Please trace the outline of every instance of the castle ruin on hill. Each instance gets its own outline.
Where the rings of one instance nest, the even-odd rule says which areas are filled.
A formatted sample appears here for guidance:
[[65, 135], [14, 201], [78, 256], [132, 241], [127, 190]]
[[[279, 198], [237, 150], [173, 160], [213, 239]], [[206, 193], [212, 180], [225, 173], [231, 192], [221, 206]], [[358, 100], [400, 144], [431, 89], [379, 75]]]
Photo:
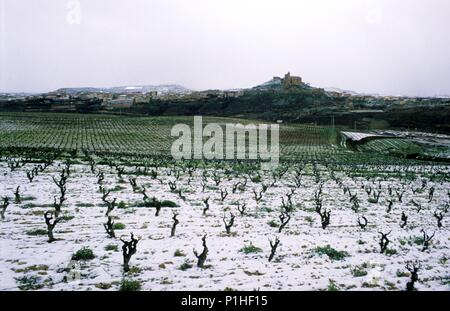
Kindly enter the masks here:
[[285, 89], [288, 89], [293, 86], [297, 86], [302, 84], [302, 78], [298, 76], [291, 76], [290, 72], [289, 72], [285, 74], [284, 78], [279, 77], [275, 77], [274, 76], [273, 81], [277, 81], [281, 82], [281, 83]]

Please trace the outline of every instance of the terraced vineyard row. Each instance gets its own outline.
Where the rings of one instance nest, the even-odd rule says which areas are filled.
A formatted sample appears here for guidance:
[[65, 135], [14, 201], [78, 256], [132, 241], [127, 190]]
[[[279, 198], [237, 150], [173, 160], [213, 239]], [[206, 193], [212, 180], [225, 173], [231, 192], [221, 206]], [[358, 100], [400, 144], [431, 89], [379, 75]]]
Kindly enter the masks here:
[[[178, 123], [193, 124], [193, 117], [153, 117], [137, 118], [96, 115], [54, 114], [2, 114], [0, 118], [0, 148], [48, 148], [58, 150], [95, 152], [116, 154], [145, 155], [167, 155], [175, 138], [170, 136], [170, 131], [173, 125]], [[339, 154], [345, 151], [332, 144], [335, 137], [334, 132], [328, 129], [309, 126], [287, 126], [281, 125], [280, 139], [282, 156], [286, 158], [307, 157], [313, 157], [317, 154]], [[214, 122], [223, 125], [233, 122], [248, 123], [248, 120], [225, 118], [205, 118], [203, 123]]]
[[361, 151], [367, 151], [386, 152], [390, 150], [399, 150], [409, 148], [416, 145], [410, 141], [406, 139], [398, 139], [392, 138], [394, 139], [379, 139], [370, 141], [360, 147]]
[[137, 119], [109, 117], [93, 117], [62, 115], [57, 117], [45, 115], [27, 116], [23, 117], [13, 116], [2, 116], [1, 121], [2, 132], [0, 136], [0, 146], [7, 147], [52, 148], [60, 150], [81, 150], [113, 153], [123, 151], [139, 153], [156, 153], [168, 150], [169, 142], [167, 138], [170, 133], [170, 127], [162, 122], [157, 123], [150, 119]]
[[[95, 115], [40, 113], [2, 113], [0, 117], [0, 150], [5, 150], [11, 153], [21, 150], [31, 151], [44, 150], [91, 154], [114, 155], [137, 157], [165, 156], [170, 155], [170, 148], [175, 138], [170, 136], [171, 128], [176, 124], [183, 123], [193, 127], [193, 117], [130, 117], [107, 115]], [[360, 147], [360, 152], [351, 151], [341, 146], [339, 132], [333, 129], [308, 125], [286, 124], [280, 124], [280, 156], [281, 160], [298, 161], [322, 161], [344, 163], [384, 163], [388, 161], [392, 163], [397, 163], [402, 160], [391, 156], [384, 151], [392, 149], [397, 150], [412, 145], [407, 140], [397, 139], [388, 139], [372, 141]], [[259, 124], [258, 120], [248, 120], [232, 118], [205, 117], [202, 124], [215, 122], [223, 127], [228, 123]], [[209, 138], [205, 137], [204, 142]]]

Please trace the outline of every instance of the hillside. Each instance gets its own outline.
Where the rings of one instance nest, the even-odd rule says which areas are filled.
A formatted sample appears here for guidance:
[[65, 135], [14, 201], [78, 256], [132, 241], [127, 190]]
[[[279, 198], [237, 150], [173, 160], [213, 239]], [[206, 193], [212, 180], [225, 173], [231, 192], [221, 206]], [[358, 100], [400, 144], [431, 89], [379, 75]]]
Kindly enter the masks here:
[[450, 114], [450, 98], [423, 98], [365, 95], [334, 89], [325, 89], [312, 87], [302, 81], [300, 77], [292, 76], [288, 73], [282, 78], [277, 76], [265, 83], [248, 89], [192, 91], [176, 85], [117, 87], [106, 89], [85, 88], [71, 89], [61, 89], [51, 93], [32, 96], [4, 97], [0, 102], [0, 110], [5, 111], [77, 112], [86, 113], [100, 113], [155, 116], [162, 115], [199, 115], [240, 117], [272, 121], [281, 120], [298, 123], [312, 123], [320, 125], [332, 125], [360, 130], [377, 129], [396, 129], [421, 130], [446, 133], [450, 133], [450, 125], [448, 121]]

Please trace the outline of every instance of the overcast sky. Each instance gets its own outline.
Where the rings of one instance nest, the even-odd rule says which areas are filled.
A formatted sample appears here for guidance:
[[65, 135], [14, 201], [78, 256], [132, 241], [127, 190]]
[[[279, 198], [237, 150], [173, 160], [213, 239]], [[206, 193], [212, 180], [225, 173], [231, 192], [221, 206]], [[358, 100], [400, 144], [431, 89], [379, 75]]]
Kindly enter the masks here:
[[77, 1], [55, 0], [1, 0], [0, 91], [15, 92], [19, 91], [38, 92], [53, 90], [62, 87], [92, 86], [97, 87], [175, 83], [194, 89], [251, 87], [288, 71], [314, 86], [333, 87], [360, 92], [427, 96], [450, 94], [450, 0], [271, 0], [81, 0]]

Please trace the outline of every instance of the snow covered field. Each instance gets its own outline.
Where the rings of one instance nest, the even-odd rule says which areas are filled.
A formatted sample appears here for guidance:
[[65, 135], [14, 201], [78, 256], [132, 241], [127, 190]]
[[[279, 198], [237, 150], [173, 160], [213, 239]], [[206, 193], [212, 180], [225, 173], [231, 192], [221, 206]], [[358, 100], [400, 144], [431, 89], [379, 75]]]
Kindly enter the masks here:
[[[53, 201], [61, 195], [51, 176], [58, 180], [64, 163], [56, 162], [41, 172], [30, 183], [26, 175], [36, 164], [29, 164], [11, 171], [4, 161], [0, 165], [0, 196], [10, 198], [4, 220], [0, 222], [0, 290], [34, 289], [47, 290], [118, 290], [123, 279], [139, 281], [143, 290], [336, 290], [405, 290], [410, 278], [407, 262], [419, 264], [417, 290], [450, 290], [450, 223], [448, 211], [450, 183], [448, 166], [421, 166], [406, 168], [415, 174], [415, 180], [400, 179], [396, 172], [404, 172], [404, 167], [366, 168], [378, 172], [377, 177], [352, 176], [350, 167], [336, 170], [320, 165], [305, 164], [296, 171], [293, 165], [275, 180], [270, 172], [253, 172], [251, 176], [230, 174], [225, 170], [197, 169], [190, 172], [168, 168], [157, 168], [158, 177], [132, 175], [135, 167], [125, 167], [121, 181], [114, 166], [96, 165], [94, 174], [88, 164], [71, 164], [67, 184], [66, 200], [62, 206], [61, 221], [54, 228], [55, 242], [48, 243], [44, 212], [54, 210]], [[117, 206], [110, 214], [116, 223], [116, 239], [108, 237], [104, 227], [106, 207], [99, 188], [111, 190], [107, 200], [117, 199]], [[120, 236], [127, 241], [132, 231], [139, 240], [136, 253], [130, 260], [131, 271], [124, 273]], [[143, 185], [148, 197], [175, 202], [177, 207], [162, 207], [158, 217], [153, 207], [143, 207]], [[204, 268], [199, 268], [192, 249], [202, 252], [202, 238], [205, 233], [208, 252]], [[323, 211], [331, 211], [330, 224], [323, 229], [315, 198], [319, 194]], [[73, 254], [88, 246], [96, 257], [89, 260], [71, 260]], [[385, 252], [380, 253], [380, 232], [388, 234], [389, 243]], [[277, 236], [280, 242], [272, 261], [267, 261], [271, 251], [269, 240], [274, 241]], [[292, 218], [279, 233], [281, 210]], [[174, 210], [179, 214], [175, 236], [170, 237]], [[232, 212], [235, 218], [230, 234], [226, 234], [223, 217], [228, 224]], [[447, 173], [446, 178], [436, 181], [428, 180], [435, 172]], [[21, 203], [14, 202], [14, 192], [20, 184]], [[423, 231], [432, 238], [423, 252]], [[369, 222], [364, 230], [357, 224], [363, 215]], [[435, 212], [443, 214], [442, 227], [438, 228]], [[238, 210], [237, 201], [248, 206], [242, 215]], [[204, 201], [208, 196], [210, 208], [203, 216]], [[135, 192], [129, 181], [129, 177], [136, 177]], [[98, 171], [104, 172], [104, 180], [98, 184]], [[168, 183], [176, 180], [176, 190], [171, 191]], [[407, 217], [407, 223], [402, 229], [402, 211]], [[360, 204], [356, 207], [351, 197], [356, 195]], [[287, 195], [294, 190], [290, 205]], [[388, 213], [389, 199], [393, 205]], [[322, 195], [317, 193], [322, 183]], [[429, 200], [431, 188], [435, 191]], [[254, 198], [262, 194], [259, 202]]]

